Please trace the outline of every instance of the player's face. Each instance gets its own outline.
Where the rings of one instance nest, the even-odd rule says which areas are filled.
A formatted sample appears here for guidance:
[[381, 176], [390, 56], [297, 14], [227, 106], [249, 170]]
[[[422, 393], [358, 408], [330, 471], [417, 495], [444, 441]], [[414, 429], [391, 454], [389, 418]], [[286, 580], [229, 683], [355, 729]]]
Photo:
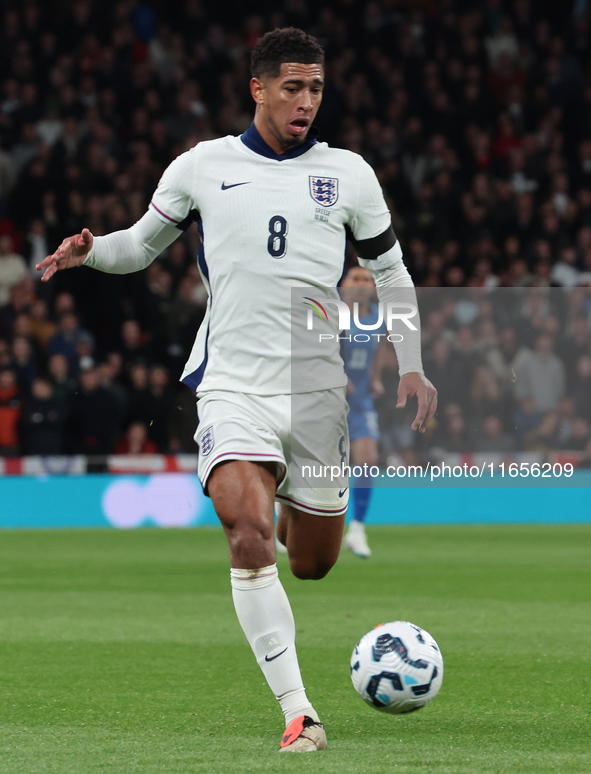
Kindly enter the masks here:
[[278, 78], [265, 77], [261, 79], [253, 78], [251, 82], [251, 91], [257, 105], [256, 125], [264, 139], [276, 152], [281, 153], [304, 142], [321, 103], [324, 84], [324, 68], [318, 64], [282, 63]]
[[366, 302], [372, 298], [375, 288], [375, 284], [371, 273], [366, 269], [362, 267], [354, 267], [348, 271], [341, 284], [345, 300]]

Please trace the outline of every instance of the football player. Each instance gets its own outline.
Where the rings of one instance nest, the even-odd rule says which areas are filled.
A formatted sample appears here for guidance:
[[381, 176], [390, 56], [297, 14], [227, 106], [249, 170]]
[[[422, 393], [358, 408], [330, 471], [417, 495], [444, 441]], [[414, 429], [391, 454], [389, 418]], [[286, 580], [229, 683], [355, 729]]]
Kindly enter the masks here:
[[[298, 667], [293, 613], [277, 573], [274, 525], [274, 500], [278, 500], [278, 538], [288, 549], [291, 571], [300, 579], [324, 578], [338, 558], [347, 506], [346, 488], [300, 488], [291, 484], [291, 287], [335, 288], [342, 272], [347, 227], [351, 232], [361, 262], [371, 270], [379, 290], [412, 286], [376, 175], [359, 155], [320, 143], [312, 124], [321, 102], [324, 83], [324, 53], [317, 41], [300, 30], [285, 27], [263, 35], [252, 52], [251, 93], [255, 103], [254, 122], [244, 134], [202, 142], [173, 161], [162, 176], [147, 213], [130, 229], [95, 237], [86, 229], [69, 239], [37, 266], [46, 282], [56, 271], [84, 264], [102, 271], [121, 274], [146, 268], [195, 219], [203, 236], [198, 262], [209, 296], [208, 309], [181, 379], [198, 393], [199, 476], [224, 528], [229, 544], [232, 592], [238, 619], [269, 685], [283, 710], [286, 726], [279, 749], [289, 752], [315, 751], [326, 747], [325, 729], [307, 697]], [[325, 419], [319, 437], [335, 438], [335, 464], [340, 464], [347, 439], [344, 369], [334, 381], [319, 388], [311, 378], [302, 390], [302, 405], [314, 406]], [[401, 394], [418, 396], [419, 408], [412, 428], [423, 432], [436, 408], [436, 391], [423, 374], [418, 336], [400, 345]]]
[[[384, 388], [379, 375], [380, 353], [384, 346], [392, 346], [386, 340], [387, 332], [384, 322], [378, 327], [369, 331], [356, 325], [356, 320], [362, 325], [369, 325], [379, 319], [377, 306], [373, 301], [375, 286], [371, 273], [360, 265], [349, 268], [341, 283], [341, 290], [343, 298], [353, 312], [357, 303], [357, 315], [353, 314], [351, 328], [346, 335], [342, 335], [345, 365], [348, 378], [347, 399], [349, 406], [348, 423], [350, 443], [351, 466], [367, 470], [378, 463], [378, 443], [379, 437], [378, 416], [372, 400], [383, 395]], [[372, 492], [372, 476], [365, 473], [361, 478], [354, 478], [352, 494], [354, 508], [353, 516], [343, 542], [357, 557], [368, 558], [371, 554], [365, 531], [364, 523]]]

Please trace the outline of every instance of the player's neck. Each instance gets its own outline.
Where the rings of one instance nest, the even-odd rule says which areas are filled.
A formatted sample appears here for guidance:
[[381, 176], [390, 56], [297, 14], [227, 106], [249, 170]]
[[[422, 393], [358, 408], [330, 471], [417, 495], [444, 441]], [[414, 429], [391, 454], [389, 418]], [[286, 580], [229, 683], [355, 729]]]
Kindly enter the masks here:
[[260, 113], [256, 113], [254, 119], [254, 125], [264, 142], [278, 155], [282, 155], [298, 145], [299, 143], [288, 145], [283, 144], [277, 136], [272, 131], [262, 117]]

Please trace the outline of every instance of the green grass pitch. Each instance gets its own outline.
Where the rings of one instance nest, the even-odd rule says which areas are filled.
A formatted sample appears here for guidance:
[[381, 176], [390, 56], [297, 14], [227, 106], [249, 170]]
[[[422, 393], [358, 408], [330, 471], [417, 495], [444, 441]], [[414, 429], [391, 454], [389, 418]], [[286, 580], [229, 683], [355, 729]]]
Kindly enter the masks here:
[[[112, 774], [292, 772], [478, 774], [484, 772], [591, 773], [591, 559], [591, 525], [569, 526], [380, 527], [368, 530], [375, 556], [364, 562], [345, 552], [327, 580], [303, 583], [291, 577], [285, 557], [279, 557], [280, 573], [295, 612], [300, 661], [308, 693], [326, 725], [330, 749], [313, 755], [278, 755], [282, 718], [237, 624], [231, 602], [227, 554], [221, 530], [51, 531], [0, 531], [0, 773], [5, 774]], [[366, 706], [351, 688], [348, 662], [355, 642], [375, 624], [394, 619], [406, 619], [425, 627], [439, 641], [445, 660], [445, 677], [440, 695], [422, 711], [398, 718], [383, 715]]]

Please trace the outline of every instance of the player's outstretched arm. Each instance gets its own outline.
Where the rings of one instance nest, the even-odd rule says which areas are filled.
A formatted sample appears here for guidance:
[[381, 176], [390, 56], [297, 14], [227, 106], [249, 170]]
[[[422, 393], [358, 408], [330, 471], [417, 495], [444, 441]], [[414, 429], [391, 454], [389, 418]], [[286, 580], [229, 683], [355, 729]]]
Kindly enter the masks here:
[[45, 270], [42, 280], [47, 281], [59, 270], [71, 268], [82, 264], [107, 273], [118, 274], [126, 274], [144, 269], [174, 241], [179, 237], [181, 232], [173, 223], [165, 222], [152, 211], [148, 210], [141, 219], [130, 228], [102, 236], [93, 237], [88, 229], [83, 229], [82, 233], [65, 239], [53, 255], [49, 256], [36, 266], [39, 271]]
[[44, 271], [42, 278], [42, 282], [47, 282], [57, 271], [76, 267], [81, 265], [92, 248], [94, 237], [88, 229], [84, 228], [80, 234], [74, 235], [66, 238], [52, 255], [48, 256], [35, 267], [39, 271]]
[[190, 184], [195, 178], [194, 166], [195, 155], [192, 150], [178, 156], [164, 172], [148, 211], [130, 228], [102, 236], [93, 236], [87, 228], [79, 234], [65, 239], [56, 252], [39, 263], [36, 268], [44, 273], [41, 279], [46, 282], [59, 270], [84, 265], [110, 274], [126, 274], [144, 269], [173, 242], [180, 236], [181, 230], [189, 220], [190, 213], [198, 209], [193, 201]]

